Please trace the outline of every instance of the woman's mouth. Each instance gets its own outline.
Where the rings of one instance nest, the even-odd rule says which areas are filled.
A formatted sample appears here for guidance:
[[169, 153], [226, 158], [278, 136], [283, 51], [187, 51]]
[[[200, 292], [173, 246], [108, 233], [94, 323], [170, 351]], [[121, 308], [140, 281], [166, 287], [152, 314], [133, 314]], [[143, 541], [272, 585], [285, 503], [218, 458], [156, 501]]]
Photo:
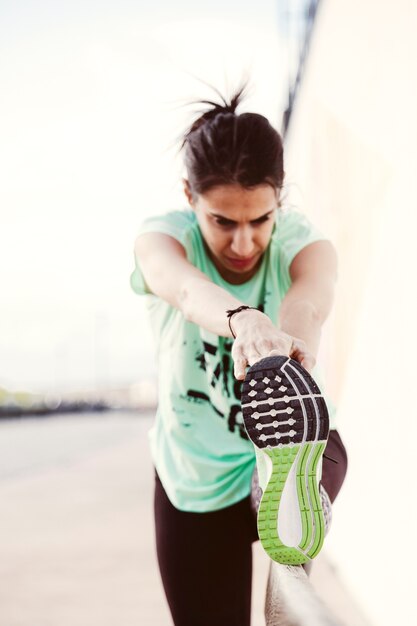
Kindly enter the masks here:
[[251, 266], [256, 258], [256, 255], [253, 256], [245, 258], [234, 258], [226, 257], [228, 263], [235, 267], [237, 269], [245, 269]]

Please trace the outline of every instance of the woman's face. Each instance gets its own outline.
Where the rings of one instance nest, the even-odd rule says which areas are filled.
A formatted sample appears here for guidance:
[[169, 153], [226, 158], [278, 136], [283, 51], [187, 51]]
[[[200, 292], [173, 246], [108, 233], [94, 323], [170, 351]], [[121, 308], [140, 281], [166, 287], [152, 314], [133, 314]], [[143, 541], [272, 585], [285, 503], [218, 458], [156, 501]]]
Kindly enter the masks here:
[[275, 219], [275, 214], [279, 201], [278, 193], [270, 185], [264, 184], [248, 190], [238, 185], [222, 185], [211, 189], [193, 199], [188, 184], [184, 179], [184, 190], [190, 204], [195, 211], [198, 222], [211, 259], [224, 279], [233, 284], [240, 284], [247, 281], [256, 273], [271, 237]]

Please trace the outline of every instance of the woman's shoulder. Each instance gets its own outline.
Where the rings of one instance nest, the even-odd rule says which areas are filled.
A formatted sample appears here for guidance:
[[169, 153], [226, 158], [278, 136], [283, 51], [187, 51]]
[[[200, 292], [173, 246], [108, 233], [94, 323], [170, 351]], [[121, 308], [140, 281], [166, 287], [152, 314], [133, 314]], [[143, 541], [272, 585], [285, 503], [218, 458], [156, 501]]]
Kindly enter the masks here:
[[311, 243], [327, 238], [322, 233], [311, 221], [308, 216], [293, 208], [279, 211], [276, 217], [273, 234], [271, 239], [272, 249], [284, 265], [288, 268], [298, 252]]
[[278, 211], [275, 219], [275, 223], [273, 235], [273, 239], [275, 243], [280, 243], [291, 237], [304, 235], [302, 234], [312, 231], [315, 227], [309, 218], [303, 213], [298, 210], [291, 208], [286, 208], [286, 209]]
[[182, 227], [193, 226], [196, 222], [195, 212], [190, 209], [183, 208], [181, 209], [172, 209], [165, 212], [148, 216], [142, 221], [141, 229], [147, 229], [153, 226], [159, 226], [163, 227], [165, 225], [174, 227], [178, 225]]
[[197, 226], [197, 222], [194, 211], [190, 209], [175, 209], [145, 218], [142, 223], [137, 234], [139, 235], [145, 233], [156, 232], [168, 235], [173, 237], [184, 244], [191, 231], [195, 230]]
[[272, 238], [272, 243], [279, 247], [284, 246], [290, 242], [294, 243], [298, 241], [303, 242], [307, 239], [323, 239], [324, 237], [318, 228], [316, 228], [308, 216], [297, 210], [291, 208], [278, 211], [276, 216]]

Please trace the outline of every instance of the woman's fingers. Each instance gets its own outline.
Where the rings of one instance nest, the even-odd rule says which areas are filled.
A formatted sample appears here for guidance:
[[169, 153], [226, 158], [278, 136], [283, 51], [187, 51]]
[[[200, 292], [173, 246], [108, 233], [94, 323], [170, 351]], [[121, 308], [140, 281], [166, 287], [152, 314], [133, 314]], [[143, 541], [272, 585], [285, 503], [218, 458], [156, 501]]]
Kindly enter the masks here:
[[234, 357], [234, 375], [237, 380], [243, 380], [245, 377], [246, 368], [248, 363], [247, 362], [246, 358], [245, 358], [241, 355]]
[[293, 343], [293, 339], [288, 335], [284, 335], [278, 339], [274, 344], [274, 348], [268, 352], [268, 356], [290, 356], [292, 351]]
[[307, 371], [311, 371], [315, 365], [316, 361], [315, 357], [309, 352], [306, 345], [304, 341], [294, 337], [292, 349], [290, 356], [298, 361]]
[[244, 380], [247, 367], [253, 365], [261, 359], [268, 356], [289, 356], [295, 359], [302, 364], [304, 368], [311, 372], [316, 362], [314, 357], [308, 350], [304, 341], [293, 337], [279, 330], [279, 334], [272, 338], [258, 337], [256, 341], [251, 341], [247, 343], [238, 339], [234, 342], [232, 350], [232, 356], [234, 363], [234, 374], [237, 380]]
[[293, 343], [293, 338], [289, 335], [281, 331], [278, 337], [274, 341], [273, 348], [269, 353], [270, 356], [276, 356], [281, 355], [288, 356], [290, 355]]
[[252, 351], [247, 357], [247, 361], [250, 367], [251, 366], [255, 364], [255, 363], [265, 356], [261, 353], [257, 351]]
[[274, 349], [269, 352], [268, 356], [289, 356], [301, 363], [306, 370], [311, 371], [316, 363], [316, 359], [309, 351], [304, 341], [297, 338], [293, 338], [288, 335], [287, 334], [281, 342], [280, 347], [274, 347]]
[[306, 356], [308, 357], [303, 357], [301, 361], [300, 362], [303, 367], [309, 372], [314, 368], [316, 361], [314, 357], [310, 355]]
[[246, 372], [246, 368], [253, 365], [266, 355], [267, 357], [267, 352], [263, 353], [257, 347], [251, 346], [250, 350], [244, 354], [240, 350], [236, 353], [232, 354], [234, 361], [234, 373], [235, 377], [239, 380], [243, 380], [245, 376]]
[[269, 352], [267, 356], [289, 356], [289, 351], [284, 349], [275, 349], [275, 348]]
[[239, 380], [243, 380], [245, 376], [247, 367], [253, 365], [261, 359], [268, 356], [279, 355], [285, 355], [289, 356], [293, 339], [285, 333], [281, 333], [277, 336], [267, 338], [263, 337], [251, 341], [245, 345], [244, 341], [236, 339], [232, 348], [232, 356], [234, 363], [234, 375]]

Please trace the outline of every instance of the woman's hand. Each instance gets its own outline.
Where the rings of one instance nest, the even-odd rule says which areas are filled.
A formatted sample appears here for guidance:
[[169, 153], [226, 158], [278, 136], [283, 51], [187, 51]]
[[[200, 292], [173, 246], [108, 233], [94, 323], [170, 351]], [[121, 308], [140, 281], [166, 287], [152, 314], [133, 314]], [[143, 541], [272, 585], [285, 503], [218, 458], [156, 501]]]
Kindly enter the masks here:
[[250, 309], [242, 311], [234, 315], [231, 322], [236, 336], [231, 352], [234, 363], [234, 375], [239, 380], [243, 380], [245, 376], [245, 371], [247, 367], [252, 365], [262, 358], [269, 356], [283, 355], [292, 357], [298, 361], [309, 371], [315, 366], [315, 358], [308, 350], [305, 342], [277, 329], [269, 318], [260, 311]]

